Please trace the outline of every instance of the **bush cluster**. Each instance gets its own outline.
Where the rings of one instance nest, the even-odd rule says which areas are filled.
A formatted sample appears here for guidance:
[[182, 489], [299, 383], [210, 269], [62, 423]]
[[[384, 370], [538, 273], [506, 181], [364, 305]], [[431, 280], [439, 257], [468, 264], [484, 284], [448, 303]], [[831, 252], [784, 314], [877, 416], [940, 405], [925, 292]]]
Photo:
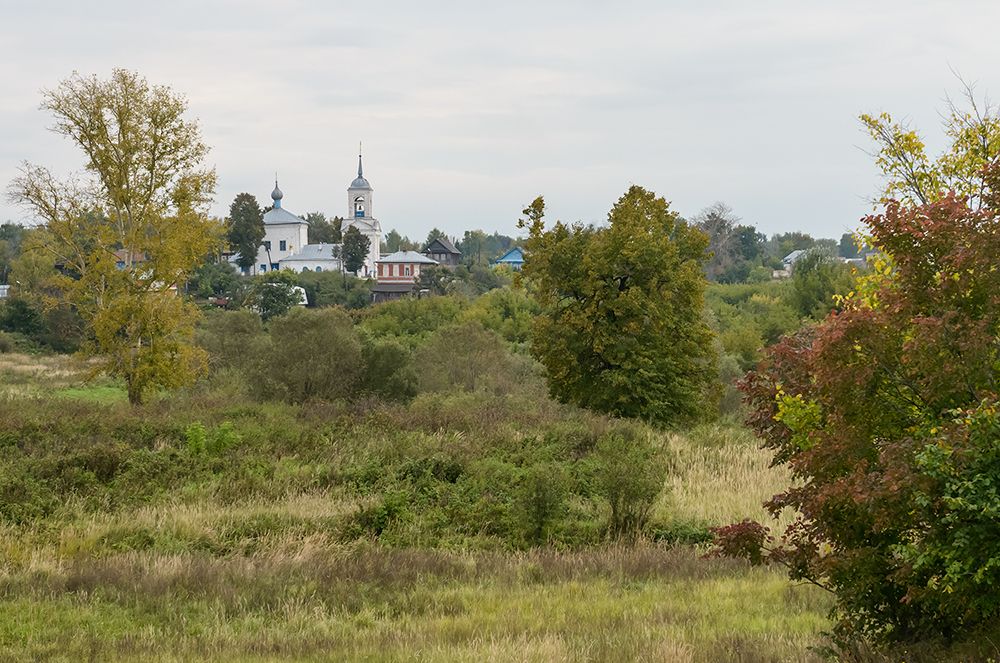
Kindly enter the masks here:
[[[197, 392], [139, 410], [123, 404], [101, 406], [58, 399], [0, 403], [0, 415], [7, 424], [0, 439], [0, 521], [25, 526], [41, 526], [44, 519], [68, 517], [79, 511], [109, 513], [167, 501], [212, 499], [227, 502], [270, 500], [317, 490], [358, 503], [357, 509], [312, 525], [343, 541], [376, 540], [384, 545], [516, 549], [539, 545], [582, 546], [609, 538], [631, 538], [652, 532], [647, 518], [664, 482], [664, 451], [644, 426], [587, 415], [540, 398], [482, 390], [423, 393], [406, 405], [371, 400], [364, 409], [349, 404], [216, 402]], [[216, 552], [230, 550], [220, 538], [208, 546]], [[118, 549], [140, 544], [130, 539], [113, 542]]]

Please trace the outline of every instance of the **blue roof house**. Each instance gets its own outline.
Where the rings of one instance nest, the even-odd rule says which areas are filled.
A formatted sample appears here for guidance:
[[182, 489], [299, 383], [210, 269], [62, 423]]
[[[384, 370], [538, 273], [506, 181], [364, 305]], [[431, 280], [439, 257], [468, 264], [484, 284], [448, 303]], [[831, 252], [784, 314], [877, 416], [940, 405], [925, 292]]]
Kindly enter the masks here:
[[524, 262], [524, 255], [523, 250], [519, 247], [513, 247], [500, 257], [493, 261], [493, 265], [504, 265], [508, 266], [515, 271], [520, 271]]

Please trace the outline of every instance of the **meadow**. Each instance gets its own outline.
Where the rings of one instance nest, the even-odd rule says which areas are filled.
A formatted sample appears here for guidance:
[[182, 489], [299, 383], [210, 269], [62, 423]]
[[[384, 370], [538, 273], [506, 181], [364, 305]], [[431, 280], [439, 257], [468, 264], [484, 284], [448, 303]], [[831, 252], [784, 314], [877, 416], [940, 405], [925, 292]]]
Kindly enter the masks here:
[[[364, 401], [302, 404], [255, 401], [242, 394], [231, 374], [132, 409], [119, 386], [103, 378], [87, 381], [89, 367], [68, 356], [0, 355], [3, 460], [0, 464], [0, 658], [7, 660], [245, 660], [766, 661], [817, 661], [830, 602], [822, 590], [790, 583], [780, 569], [752, 569], [739, 562], [705, 557], [708, 526], [764, 516], [760, 503], [788, 481], [743, 428], [723, 421], [678, 434], [614, 421], [554, 403], [524, 386], [508, 391], [419, 394], [407, 402]], [[666, 472], [643, 531], [626, 540], [606, 536], [607, 506], [596, 495], [593, 451], [610, 432], [623, 428], [653, 448]], [[566, 484], [536, 531], [517, 486], [530, 485], [532, 463], [566, 476]], [[576, 458], [562, 466], [545, 455]]]

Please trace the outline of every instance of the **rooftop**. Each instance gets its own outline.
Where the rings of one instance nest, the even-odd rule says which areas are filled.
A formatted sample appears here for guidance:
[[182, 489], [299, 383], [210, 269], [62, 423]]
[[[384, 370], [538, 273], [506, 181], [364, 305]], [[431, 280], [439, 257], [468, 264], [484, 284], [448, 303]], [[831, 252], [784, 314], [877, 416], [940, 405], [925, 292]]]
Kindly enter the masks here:
[[264, 214], [263, 219], [264, 225], [297, 224], [306, 224], [306, 222], [301, 218], [280, 207], [275, 207]]
[[340, 245], [325, 243], [318, 244], [309, 244], [304, 246], [297, 252], [291, 256], [285, 258], [280, 262], [291, 261], [308, 261], [327, 260], [334, 259], [339, 260], [338, 250]]
[[436, 261], [429, 258], [422, 254], [415, 251], [399, 251], [382, 257], [376, 262], [383, 263], [405, 263], [426, 264], [435, 265], [440, 264]]
[[461, 253], [447, 237], [438, 237], [427, 245], [423, 252], [431, 252], [431, 247], [438, 243], [447, 253], [461, 255]]

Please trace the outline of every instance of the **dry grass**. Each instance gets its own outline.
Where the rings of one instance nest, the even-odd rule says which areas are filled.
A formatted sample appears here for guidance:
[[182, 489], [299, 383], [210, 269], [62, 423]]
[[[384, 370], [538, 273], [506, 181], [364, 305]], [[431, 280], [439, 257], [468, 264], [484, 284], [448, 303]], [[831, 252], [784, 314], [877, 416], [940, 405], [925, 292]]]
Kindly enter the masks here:
[[[276, 661], [280, 660], [451, 661], [814, 661], [809, 649], [827, 626], [828, 597], [815, 588], [794, 586], [779, 571], [749, 568], [733, 561], [701, 558], [699, 550], [643, 544], [634, 547], [602, 546], [569, 552], [549, 548], [520, 552], [387, 548], [368, 542], [344, 544], [338, 536], [338, 523], [376, 499], [341, 487], [303, 490], [299, 482], [284, 483], [278, 470], [268, 478], [268, 500], [253, 492], [221, 495], [212, 482], [173, 489], [152, 504], [101, 509], [72, 496], [51, 515], [25, 526], [0, 525], [0, 660]], [[685, 435], [662, 435], [674, 463], [656, 510], [657, 519], [719, 524], [766, 516], [759, 503], [786, 485], [787, 475], [768, 466], [768, 458], [747, 432], [729, 427], [704, 427]], [[514, 437], [557, 418], [544, 407], [515, 412], [510, 400], [484, 424], [475, 398], [427, 397], [382, 412], [387, 443], [399, 444], [398, 433], [410, 431], [429, 447], [468, 446], [485, 424]], [[0, 360], [0, 390], [39, 398], [81, 383], [87, 368], [70, 358], [3, 355]], [[339, 418], [352, 427], [366, 416], [334, 405], [302, 410], [307, 426]], [[261, 453], [282, 453], [287, 473], [320, 461], [300, 458], [294, 445]], [[85, 402], [61, 400], [55, 406], [63, 417], [92, 408], [93, 397]], [[360, 445], [340, 450], [323, 463], [361, 461], [352, 454], [372, 453]], [[170, 417], [177, 401], [150, 405], [149, 413]], [[268, 406], [246, 405], [268, 426]], [[191, 405], [208, 411], [213, 407], [192, 399]]]
[[667, 478], [664, 492], [656, 507], [656, 515], [662, 519], [675, 519], [721, 525], [737, 522], [747, 518], [782, 528], [792, 520], [793, 514], [786, 510], [775, 523], [762, 505], [765, 500], [787, 488], [791, 479], [787, 469], [770, 467], [771, 453], [761, 449], [755, 437], [746, 429], [723, 425], [707, 425], [683, 435], [675, 434], [667, 436], [666, 445], [675, 460], [675, 467]]
[[4, 578], [0, 618], [0, 653], [15, 658], [123, 660], [455, 660], [548, 661], [713, 660], [813, 660], [807, 649], [824, 625], [825, 598], [809, 588], [790, 588], [781, 575], [725, 562], [699, 559], [689, 551], [647, 547], [602, 549], [576, 553], [471, 554], [436, 551], [394, 551], [368, 547], [340, 548], [286, 556], [223, 559], [132, 553], [84, 564], [74, 562], [27, 579]]

